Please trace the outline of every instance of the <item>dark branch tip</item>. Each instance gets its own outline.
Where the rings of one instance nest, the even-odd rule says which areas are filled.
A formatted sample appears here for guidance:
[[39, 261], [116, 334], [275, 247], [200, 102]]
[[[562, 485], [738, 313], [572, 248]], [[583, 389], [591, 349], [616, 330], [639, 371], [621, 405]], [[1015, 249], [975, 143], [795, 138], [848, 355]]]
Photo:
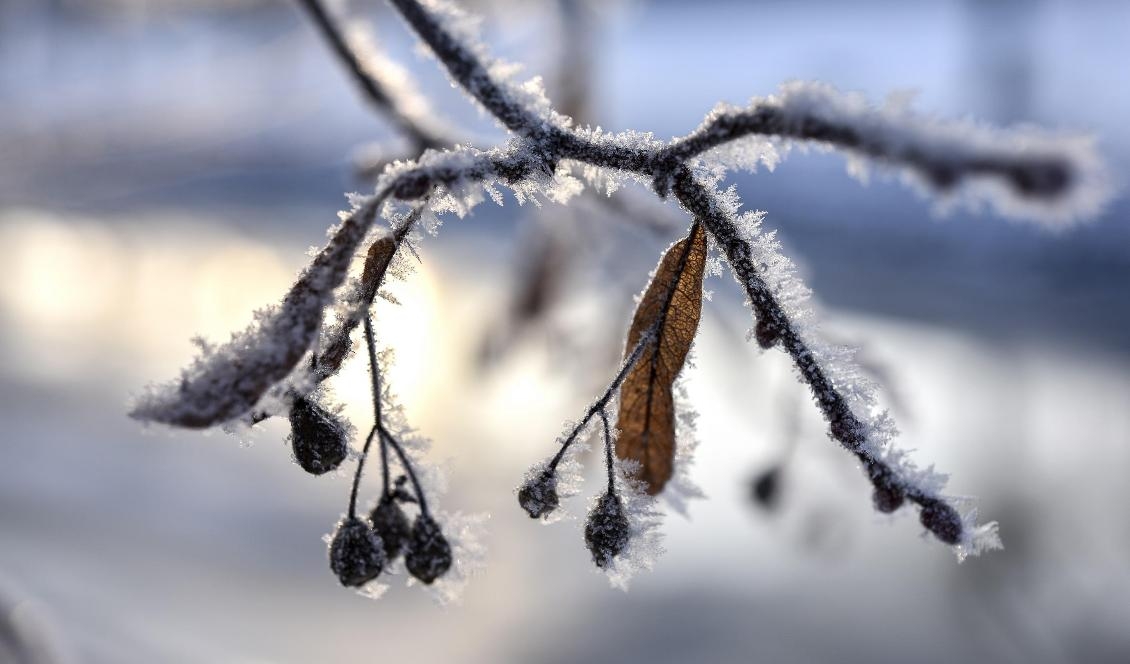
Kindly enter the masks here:
[[922, 503], [920, 518], [921, 524], [936, 537], [943, 542], [950, 545], [955, 545], [961, 542], [964, 530], [963, 521], [957, 511], [949, 504], [939, 499], [928, 499]]

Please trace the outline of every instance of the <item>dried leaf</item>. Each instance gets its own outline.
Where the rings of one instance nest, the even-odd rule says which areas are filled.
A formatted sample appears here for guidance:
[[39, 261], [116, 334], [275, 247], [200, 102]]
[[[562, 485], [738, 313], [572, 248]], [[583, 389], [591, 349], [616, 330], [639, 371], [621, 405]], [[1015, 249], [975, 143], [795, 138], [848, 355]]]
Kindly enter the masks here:
[[636, 310], [628, 336], [624, 357], [629, 356], [645, 333], [654, 328], [655, 339], [647, 347], [622, 384], [618, 426], [620, 434], [616, 444], [617, 455], [622, 459], [632, 459], [640, 464], [638, 479], [647, 483], [648, 492], [654, 495], [660, 491], [672, 475], [675, 452], [675, 412], [672, 388], [690, 350], [700, 318], [702, 302], [702, 284], [707, 253], [705, 232], [700, 224], [695, 224], [690, 236], [672, 245], [665, 253]]
[[390, 234], [376, 239], [367, 251], [359, 286], [351, 296], [349, 314], [324, 333], [321, 353], [315, 358], [314, 373], [320, 381], [338, 372], [352, 346], [350, 336], [371, 306], [379, 291], [389, 267], [401, 244], [405, 243], [410, 231], [419, 220], [427, 206], [426, 199], [411, 211], [402, 223]]
[[[398, 241], [392, 236], [384, 236], [373, 242], [367, 253], [361, 278], [360, 288], [357, 294], [358, 305], [355, 309], [359, 312], [367, 311], [374, 299], [388, 267], [398, 248]], [[360, 322], [360, 315], [352, 315], [331, 330], [322, 351], [316, 359], [315, 372], [319, 377], [327, 377], [337, 372], [346, 358], [351, 348], [350, 335]]]
[[318, 335], [325, 308], [332, 302], [335, 290], [344, 282], [354, 253], [372, 224], [379, 202], [374, 199], [344, 221], [327, 244], [315, 257], [278, 306], [257, 312], [255, 323], [233, 336], [229, 342], [216, 348], [202, 344], [202, 353], [182, 374], [180, 379], [158, 386], [151, 386], [137, 402], [130, 414], [136, 419], [192, 428], [204, 428], [233, 420], [249, 411], [269, 389], [290, 374]]

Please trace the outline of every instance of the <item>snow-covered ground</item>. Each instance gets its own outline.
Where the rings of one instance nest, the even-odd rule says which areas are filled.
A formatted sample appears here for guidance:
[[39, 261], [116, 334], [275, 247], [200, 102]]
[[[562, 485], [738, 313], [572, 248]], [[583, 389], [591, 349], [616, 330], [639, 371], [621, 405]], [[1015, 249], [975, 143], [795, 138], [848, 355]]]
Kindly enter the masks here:
[[[399, 350], [393, 380], [414, 423], [435, 440], [437, 457], [452, 460], [447, 508], [487, 513], [488, 565], [466, 590], [462, 606], [439, 610], [419, 589], [396, 586], [376, 603], [335, 586], [322, 540], [346, 505], [348, 477], [309, 478], [290, 462], [283, 427], [270, 423], [249, 446], [222, 434], [146, 432], [124, 416], [127, 400], [145, 381], [168, 378], [191, 356], [193, 333], [219, 338], [245, 324], [253, 308], [278, 298], [351, 187], [345, 154], [381, 132], [295, 11], [259, 9], [229, 14], [142, 12], [130, 18], [51, 18], [35, 3], [16, 3], [0, 31], [0, 452], [0, 611], [23, 630], [40, 632], [64, 662], [336, 662], [409, 657], [418, 662], [957, 661], [1126, 661], [1130, 654], [1130, 488], [1130, 353], [1126, 206], [1119, 202], [1096, 225], [1058, 238], [983, 216], [930, 220], [928, 204], [888, 182], [863, 187], [844, 175], [839, 157], [793, 155], [774, 174], [736, 180], [750, 206], [766, 209], [825, 304], [829, 332], [863, 347], [866, 362], [887, 385], [903, 446], [952, 475], [951, 490], [978, 496], [984, 517], [1000, 521], [1006, 549], [960, 565], [905, 512], [888, 519], [870, 510], [867, 484], [849, 456], [834, 446], [779, 353], [762, 354], [742, 339], [749, 320], [727, 277], [713, 282], [690, 383], [702, 441], [693, 475], [710, 497], [666, 521], [667, 554], [624, 595], [591, 570], [578, 519], [541, 527], [520, 512], [511, 489], [604, 380], [532, 333], [488, 371], [475, 364], [482, 335], [504, 307], [516, 223], [525, 211], [481, 209], [425, 243], [417, 276], [401, 287], [403, 307], [380, 309], [383, 338]], [[867, 3], [850, 12], [837, 3], [731, 3], [700, 10], [676, 3], [627, 7], [611, 14], [598, 113], [610, 128], [649, 128], [664, 136], [685, 132], [720, 98], [740, 103], [790, 77], [818, 78], [878, 97], [893, 88], [917, 87], [927, 110], [1094, 129], [1116, 169], [1128, 163], [1127, 92], [1117, 81], [1127, 4], [1044, 2], [1023, 14], [1030, 44], [1008, 45], [961, 3]], [[601, 341], [618, 344], [627, 315], [624, 298], [601, 290], [578, 296], [561, 320], [592, 347], [592, 367], [603, 367]], [[1000, 107], [982, 61], [1009, 62], [992, 45], [1027, 54], [1029, 84]], [[638, 290], [666, 238], [638, 242], [618, 260], [596, 255], [630, 293]], [[787, 454], [779, 508], [767, 512], [749, 500], [749, 479]], [[537, 24], [515, 19], [487, 33], [514, 58], [539, 42]], [[336, 386], [355, 423], [367, 422], [364, 369], [353, 365]], [[454, 118], [475, 120], [427, 61], [408, 60]], [[408, 43], [395, 23], [381, 32], [403, 54]]]

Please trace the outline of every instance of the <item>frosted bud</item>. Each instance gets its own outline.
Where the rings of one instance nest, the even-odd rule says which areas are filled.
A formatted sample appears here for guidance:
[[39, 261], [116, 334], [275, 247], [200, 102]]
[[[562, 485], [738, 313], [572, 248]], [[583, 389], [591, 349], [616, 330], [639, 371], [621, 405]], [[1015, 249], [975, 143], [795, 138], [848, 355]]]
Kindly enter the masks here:
[[619, 496], [611, 492], [606, 492], [589, 513], [584, 533], [586, 545], [592, 554], [594, 563], [602, 569], [612, 565], [612, 560], [626, 548], [630, 539], [630, 525]]
[[518, 491], [518, 501], [521, 507], [528, 513], [531, 518], [539, 518], [547, 515], [559, 506], [559, 497], [556, 490], [557, 484], [557, 475], [552, 471], [547, 469], [531, 477]]
[[372, 511], [370, 517], [374, 532], [381, 538], [386, 561], [391, 562], [397, 558], [407, 542], [412, 529], [407, 517], [393, 495], [387, 495], [382, 497], [377, 505]]
[[385, 560], [381, 538], [373, 532], [365, 522], [353, 516], [340, 522], [330, 544], [329, 555], [331, 569], [343, 586], [359, 587], [378, 576], [382, 570]]
[[416, 520], [411, 532], [405, 559], [406, 566], [410, 574], [426, 584], [430, 584], [447, 572], [453, 562], [450, 544], [443, 535], [439, 526], [430, 516], [421, 514]]
[[291, 429], [290, 439], [295, 457], [299, 464], [306, 472], [319, 476], [338, 467], [347, 456], [346, 427], [337, 417], [312, 400], [302, 397], [297, 397], [290, 408], [289, 418]]

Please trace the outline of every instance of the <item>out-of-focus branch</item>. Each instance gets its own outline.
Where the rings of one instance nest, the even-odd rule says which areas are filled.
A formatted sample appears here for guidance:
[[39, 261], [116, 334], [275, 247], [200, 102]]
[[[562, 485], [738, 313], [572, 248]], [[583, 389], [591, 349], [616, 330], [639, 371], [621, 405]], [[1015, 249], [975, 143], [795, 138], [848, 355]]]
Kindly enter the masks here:
[[417, 154], [426, 149], [440, 149], [456, 144], [435, 121], [432, 115], [405, 102], [406, 91], [399, 89], [406, 81], [391, 81], [381, 67], [367, 65], [360, 58], [356, 44], [348, 44], [346, 35], [340, 30], [321, 0], [299, 0], [325, 40], [350, 74], [354, 82], [371, 105], [390, 121], [415, 144]]

